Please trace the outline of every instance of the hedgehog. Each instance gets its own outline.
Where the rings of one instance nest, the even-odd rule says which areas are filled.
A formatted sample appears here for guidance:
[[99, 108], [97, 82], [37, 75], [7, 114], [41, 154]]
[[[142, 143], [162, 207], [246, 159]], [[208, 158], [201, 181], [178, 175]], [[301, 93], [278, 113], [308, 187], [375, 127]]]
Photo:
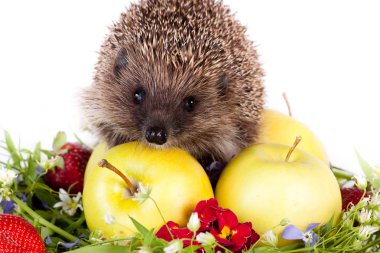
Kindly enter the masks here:
[[155, 148], [164, 148], [177, 147], [187, 151], [201, 162], [216, 161], [227, 162], [236, 154], [249, 145], [255, 142], [264, 100], [263, 73], [255, 47], [246, 35], [246, 28], [237, 21], [229, 8], [220, 1], [206, 0], [142, 0], [131, 5], [109, 29], [109, 33], [101, 46], [92, 84], [83, 91], [81, 103], [84, 117], [90, 128], [102, 140], [106, 141], [110, 147], [132, 141], [137, 141]]

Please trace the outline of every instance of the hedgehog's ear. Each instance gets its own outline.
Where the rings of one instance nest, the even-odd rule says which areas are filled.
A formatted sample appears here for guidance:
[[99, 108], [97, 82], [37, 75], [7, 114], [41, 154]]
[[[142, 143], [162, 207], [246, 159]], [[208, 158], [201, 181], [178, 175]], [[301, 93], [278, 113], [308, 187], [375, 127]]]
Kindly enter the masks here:
[[125, 68], [127, 66], [128, 62], [128, 58], [126, 49], [122, 48], [120, 48], [116, 56], [114, 64], [114, 73], [115, 75], [119, 75], [121, 70]]
[[226, 93], [228, 85], [228, 79], [226, 75], [224, 74], [222, 74], [219, 78], [217, 82], [218, 92], [219, 96], [224, 96]]

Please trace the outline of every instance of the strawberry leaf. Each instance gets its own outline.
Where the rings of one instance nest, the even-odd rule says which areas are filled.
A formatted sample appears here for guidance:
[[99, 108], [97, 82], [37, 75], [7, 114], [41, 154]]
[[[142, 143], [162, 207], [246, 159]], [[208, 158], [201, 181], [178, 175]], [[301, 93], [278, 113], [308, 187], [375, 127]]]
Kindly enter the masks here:
[[59, 151], [62, 146], [66, 143], [67, 139], [66, 133], [62, 131], [59, 131], [55, 137], [55, 138], [53, 142], [53, 150], [56, 154]]
[[64, 168], [64, 159], [60, 156], [58, 156], [55, 165], [56, 163], [56, 166], [60, 168]]

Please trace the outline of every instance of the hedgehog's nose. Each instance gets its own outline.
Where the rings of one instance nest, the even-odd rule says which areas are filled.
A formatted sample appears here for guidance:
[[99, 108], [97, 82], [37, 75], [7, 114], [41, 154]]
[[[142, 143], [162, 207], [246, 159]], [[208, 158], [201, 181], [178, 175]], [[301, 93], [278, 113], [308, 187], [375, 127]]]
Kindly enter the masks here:
[[164, 144], [167, 140], [167, 133], [165, 129], [164, 128], [155, 126], [156, 127], [150, 127], [146, 130], [145, 137], [148, 142], [153, 143], [160, 145]]

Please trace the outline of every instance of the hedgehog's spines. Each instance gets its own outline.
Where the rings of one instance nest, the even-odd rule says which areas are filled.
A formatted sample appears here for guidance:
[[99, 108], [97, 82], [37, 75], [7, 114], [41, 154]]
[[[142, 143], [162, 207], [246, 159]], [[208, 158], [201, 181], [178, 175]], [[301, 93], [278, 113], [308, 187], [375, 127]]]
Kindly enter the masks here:
[[[171, 122], [171, 131], [168, 145], [182, 147], [197, 157], [207, 153], [216, 158], [227, 159], [235, 150], [243, 148], [254, 141], [264, 99], [263, 74], [255, 48], [245, 35], [246, 28], [236, 21], [230, 10], [221, 1], [205, 0], [142, 0], [131, 5], [110, 28], [110, 32], [100, 50], [93, 86], [89, 88], [83, 99], [83, 107], [88, 120], [98, 134], [113, 144], [128, 140], [143, 140], [145, 124], [150, 124], [153, 118], [160, 116]], [[141, 110], [136, 108], [131, 101], [132, 95], [137, 86], [143, 86], [151, 98]], [[185, 97], [195, 95], [200, 102], [198, 106], [200, 112], [192, 114], [181, 113], [181, 105]], [[115, 73], [115, 61], [120, 50], [125, 50], [128, 60], [125, 64], [116, 64], [117, 71]]]

